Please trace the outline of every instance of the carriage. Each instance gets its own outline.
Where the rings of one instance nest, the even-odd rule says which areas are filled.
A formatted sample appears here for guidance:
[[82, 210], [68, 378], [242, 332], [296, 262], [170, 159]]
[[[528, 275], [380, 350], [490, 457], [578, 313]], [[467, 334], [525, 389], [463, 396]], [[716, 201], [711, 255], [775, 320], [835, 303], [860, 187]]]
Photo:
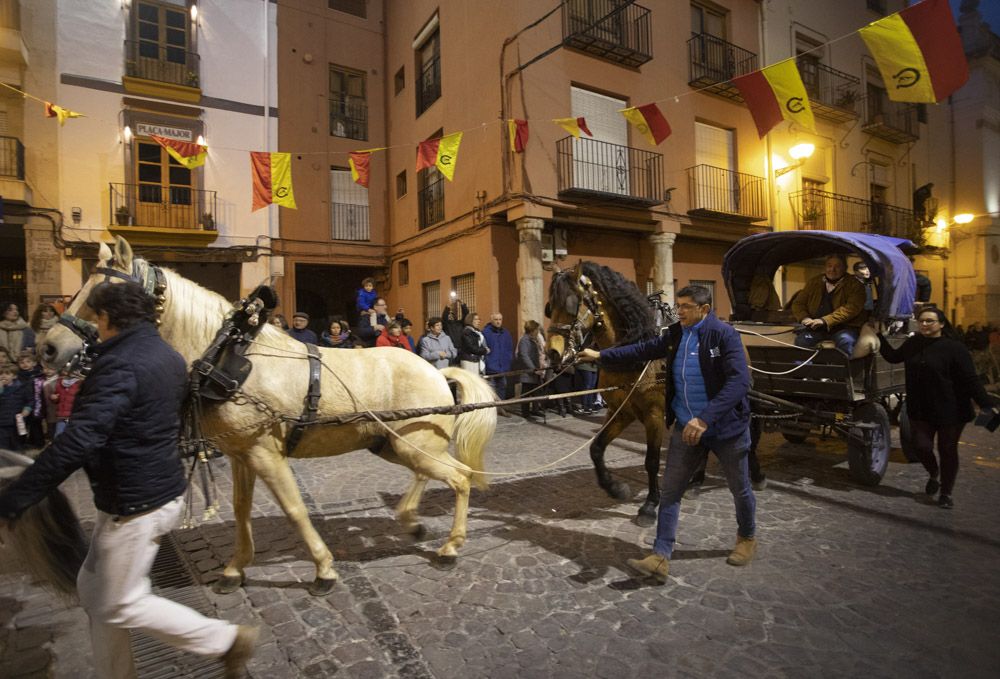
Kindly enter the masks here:
[[[779, 267], [791, 267], [834, 253], [865, 262], [874, 280], [875, 304], [868, 323], [905, 325], [912, 316], [916, 285], [913, 267], [903, 250], [912, 248], [910, 241], [872, 234], [820, 231], [760, 233], [740, 240], [724, 257], [722, 274], [734, 310], [731, 322], [741, 333], [751, 366], [753, 381], [751, 400], [754, 415], [764, 430], [779, 431], [789, 442], [802, 443], [813, 431], [832, 432], [846, 438], [850, 474], [861, 484], [873, 486], [880, 482], [886, 470], [890, 452], [890, 419], [899, 419], [905, 453], [907, 449], [904, 366], [890, 364], [877, 353], [878, 341], [870, 325], [864, 326], [854, 352], [850, 357], [826, 341], [810, 349], [794, 346], [794, 333], [801, 328], [789, 311], [762, 302], [761, 285], [769, 285]], [[905, 336], [889, 340], [895, 347]]]

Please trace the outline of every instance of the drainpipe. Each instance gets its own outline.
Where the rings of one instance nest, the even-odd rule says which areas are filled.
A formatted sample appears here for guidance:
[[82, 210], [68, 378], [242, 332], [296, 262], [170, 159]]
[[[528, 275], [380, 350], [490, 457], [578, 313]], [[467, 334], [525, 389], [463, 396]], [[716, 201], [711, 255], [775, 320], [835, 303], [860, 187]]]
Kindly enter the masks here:
[[[270, 2], [263, 0], [263, 18], [262, 20], [264, 49], [265, 47], [263, 80], [264, 94], [264, 149], [271, 151], [270, 117], [270, 82], [271, 54], [269, 38], [269, 14]], [[269, 279], [273, 285], [275, 277], [284, 276], [283, 263], [279, 261], [277, 256], [273, 254], [273, 243], [279, 236], [278, 230], [279, 226], [274, 216], [275, 210], [267, 207], [267, 232], [269, 240], [269, 248], [271, 253], [268, 257]]]
[[[768, 188], [769, 218], [773, 230], [778, 231], [776, 183], [772, 161], [772, 134], [770, 130], [765, 136], [765, 168]], [[765, 0], [758, 3], [758, 9], [759, 19], [758, 23], [759, 37], [759, 43], [761, 52], [760, 59], [760, 64], [767, 64], [766, 42], [767, 38], [767, 27], [766, 13], [764, 9]], [[782, 299], [786, 299], [783, 277], [783, 267], [779, 267], [774, 274], [773, 284], [776, 290], [780, 290]]]

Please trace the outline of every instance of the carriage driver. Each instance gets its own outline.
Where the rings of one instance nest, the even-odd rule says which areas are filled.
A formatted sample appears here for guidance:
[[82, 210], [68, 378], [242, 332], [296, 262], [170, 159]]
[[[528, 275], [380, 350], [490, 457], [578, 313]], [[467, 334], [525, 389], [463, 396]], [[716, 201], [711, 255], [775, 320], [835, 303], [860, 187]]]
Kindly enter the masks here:
[[867, 317], [865, 312], [866, 294], [864, 285], [854, 275], [845, 275], [847, 271], [846, 258], [840, 254], [827, 256], [823, 273], [809, 280], [803, 289], [793, 300], [792, 309], [794, 316], [806, 328], [795, 337], [795, 345], [803, 347], [812, 347], [824, 340], [833, 340], [838, 349], [851, 356], [858, 338], [860, 329]]
[[98, 284], [86, 301], [97, 316], [98, 342], [91, 374], [84, 382], [64, 432], [0, 496], [0, 529], [6, 529], [29, 507], [42, 499], [81, 466], [88, 474], [98, 512], [89, 550], [76, 580], [80, 601], [89, 618], [96, 673], [101, 679], [136, 677], [128, 630], [137, 629], [160, 641], [193, 653], [222, 658], [228, 678], [241, 676], [255, 646], [257, 629], [206, 617], [181, 604], [151, 594], [149, 574], [161, 537], [177, 525], [183, 512], [186, 478], [178, 450], [181, 402], [186, 390], [187, 370], [185, 360], [160, 337], [155, 325], [155, 302], [137, 282]]
[[665, 466], [653, 553], [642, 559], [628, 559], [628, 565], [639, 572], [665, 582], [669, 571], [669, 563], [675, 544], [681, 499], [689, 481], [710, 450], [716, 454], [734, 499], [738, 527], [736, 545], [726, 560], [730, 565], [744, 566], [753, 559], [757, 545], [755, 537], [755, 502], [748, 471], [748, 452], [751, 446], [749, 400], [750, 377], [742, 343], [735, 329], [719, 320], [712, 311], [710, 291], [702, 286], [688, 286], [677, 292], [676, 306], [682, 330], [680, 338], [666, 334], [633, 344], [596, 351], [584, 348], [578, 356], [585, 362], [600, 359], [603, 364], [628, 363], [666, 358], [670, 376], [666, 383], [667, 425], [674, 424]]

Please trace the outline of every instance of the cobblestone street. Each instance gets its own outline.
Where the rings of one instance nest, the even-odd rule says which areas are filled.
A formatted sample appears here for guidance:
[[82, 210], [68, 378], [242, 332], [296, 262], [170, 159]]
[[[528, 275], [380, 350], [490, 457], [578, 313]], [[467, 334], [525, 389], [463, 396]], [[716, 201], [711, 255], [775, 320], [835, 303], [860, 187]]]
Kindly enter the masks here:
[[[648, 551], [653, 530], [632, 523], [639, 502], [617, 503], [597, 488], [586, 448], [553, 470], [530, 472], [586, 443], [599, 426], [599, 420], [549, 417], [546, 425], [502, 417], [489, 453], [489, 470], [519, 472], [494, 479], [489, 491], [472, 491], [468, 540], [454, 568], [438, 569], [430, 558], [449, 530], [454, 496], [440, 485], [430, 487], [421, 506], [428, 533], [424, 542], [413, 543], [393, 519], [393, 509], [411, 474], [360, 451], [332, 459], [294, 461], [293, 466], [317, 528], [335, 554], [341, 580], [331, 595], [313, 598], [306, 589], [314, 573], [303, 546], [262, 484], [258, 483], [254, 513], [256, 558], [243, 591], [219, 596], [209, 588], [233, 550], [228, 463], [217, 465], [224, 505], [217, 519], [173, 534], [175, 543], [199, 593], [219, 617], [262, 625], [261, 645], [249, 668], [253, 677], [573, 677], [734, 676], [995, 677], [1000, 669], [1000, 530], [995, 517], [1000, 501], [1000, 438], [972, 426], [966, 429], [953, 511], [940, 510], [921, 493], [926, 477], [919, 464], [906, 464], [897, 449], [881, 486], [867, 489], [849, 482], [843, 441], [835, 438], [792, 444], [775, 434], [764, 435], [760, 457], [770, 484], [757, 494], [759, 551], [751, 566], [739, 570], [724, 563], [736, 537], [732, 499], [712, 460], [705, 491], [683, 504], [678, 546], [666, 585], [631, 576], [624, 561]], [[92, 677], [86, 615], [29, 583], [4, 555], [0, 576], [0, 677]], [[634, 426], [608, 450], [610, 463], [641, 499], [645, 492], [640, 430]], [[94, 512], [85, 478], [77, 473], [65, 487], [90, 530]], [[185, 676], [183, 662], [172, 676]]]

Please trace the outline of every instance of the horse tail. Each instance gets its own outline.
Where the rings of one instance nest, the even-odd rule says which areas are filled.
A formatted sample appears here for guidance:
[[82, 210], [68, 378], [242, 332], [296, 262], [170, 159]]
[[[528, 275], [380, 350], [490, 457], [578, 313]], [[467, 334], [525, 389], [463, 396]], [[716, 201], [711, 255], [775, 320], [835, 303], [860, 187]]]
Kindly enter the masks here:
[[[58, 490], [53, 490], [44, 500], [29, 508], [13, 523], [9, 532], [14, 553], [19, 555], [23, 569], [53, 592], [70, 600], [77, 596], [76, 579], [88, 551], [87, 542], [76, 515], [64, 494]], [[0, 488], [10, 480], [19, 476], [34, 461], [29, 457], [6, 450], [0, 450]]]
[[[479, 472], [483, 472], [486, 446], [495, 433], [497, 418], [496, 408], [482, 408], [457, 415], [454, 435], [456, 458], [474, 470], [470, 480], [480, 489], [484, 489], [489, 485], [486, 476]], [[496, 398], [493, 388], [485, 379], [460, 368], [451, 367], [442, 369], [441, 373], [448, 379], [454, 380], [459, 386], [459, 403], [493, 402]]]

